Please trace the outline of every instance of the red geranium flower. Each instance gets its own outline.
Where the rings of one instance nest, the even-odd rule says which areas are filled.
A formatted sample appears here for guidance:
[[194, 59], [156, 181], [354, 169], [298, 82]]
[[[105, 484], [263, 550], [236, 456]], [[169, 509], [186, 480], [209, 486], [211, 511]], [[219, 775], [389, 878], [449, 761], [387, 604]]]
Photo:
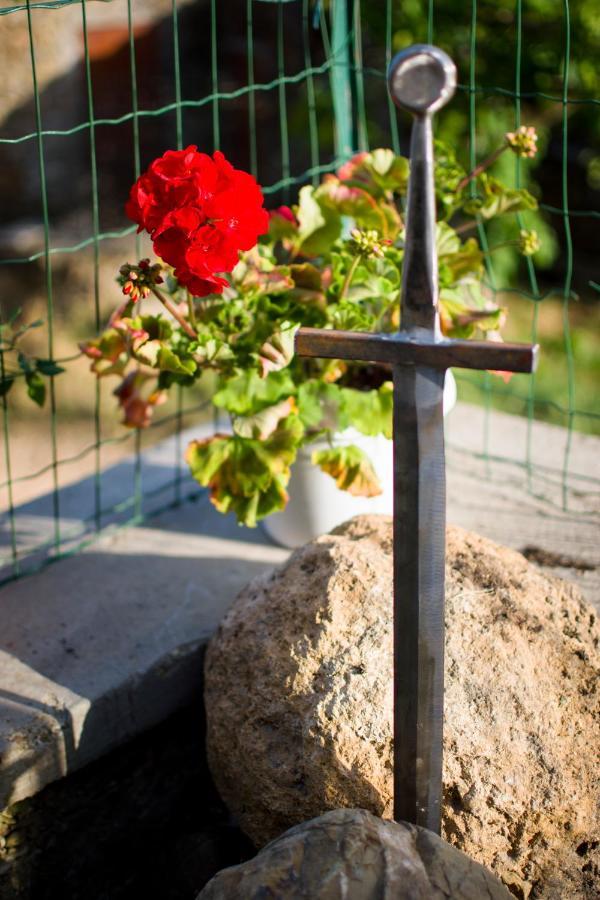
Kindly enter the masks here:
[[261, 189], [252, 176], [233, 167], [219, 150], [211, 156], [198, 152], [196, 146], [191, 145], [184, 150], [167, 152], [153, 163], [132, 187], [126, 209], [127, 216], [138, 224], [138, 231], [145, 230], [152, 236], [155, 251], [163, 260], [174, 267], [178, 280], [196, 296], [204, 296], [210, 293], [221, 293], [228, 282], [214, 273], [231, 271], [237, 263], [240, 251], [254, 248], [259, 235], [268, 231], [268, 214], [264, 208]]

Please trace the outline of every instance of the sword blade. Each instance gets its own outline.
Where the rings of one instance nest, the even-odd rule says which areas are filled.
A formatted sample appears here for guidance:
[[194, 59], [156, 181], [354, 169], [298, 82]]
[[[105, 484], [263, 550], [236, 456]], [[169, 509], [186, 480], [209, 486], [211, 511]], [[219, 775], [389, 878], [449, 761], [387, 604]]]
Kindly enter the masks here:
[[445, 478], [443, 419], [443, 389], [445, 372], [428, 367], [396, 365], [394, 369], [394, 805], [394, 818], [421, 825], [439, 834], [441, 825], [444, 653]]

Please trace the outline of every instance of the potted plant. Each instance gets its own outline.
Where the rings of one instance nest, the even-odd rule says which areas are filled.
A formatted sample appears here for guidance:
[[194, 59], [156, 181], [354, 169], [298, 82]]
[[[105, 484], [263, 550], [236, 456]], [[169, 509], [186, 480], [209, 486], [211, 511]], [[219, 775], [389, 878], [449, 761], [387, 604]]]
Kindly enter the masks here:
[[[392, 386], [386, 367], [332, 360], [301, 359], [294, 355], [294, 336], [298, 326], [369, 331], [396, 331], [399, 325], [399, 298], [403, 253], [403, 212], [410, 162], [386, 148], [358, 154], [318, 184], [301, 187], [296, 204], [266, 213], [260, 188], [251, 176], [232, 167], [220, 152], [207, 156], [192, 146], [180, 151], [167, 151], [135, 182], [125, 211], [151, 235], [158, 260], [122, 265], [118, 279], [124, 298], [102, 334], [82, 345], [97, 377], [119, 376], [116, 394], [127, 427], [147, 427], [153, 411], [174, 385], [191, 385], [209, 371], [218, 377], [212, 403], [229, 418], [228, 430], [191, 443], [185, 456], [195, 479], [208, 489], [218, 511], [235, 513], [238, 522], [251, 527], [267, 517], [268, 529], [281, 543], [296, 545], [357, 511], [386, 509], [389, 502]], [[486, 170], [504, 148], [524, 156], [535, 155], [536, 137], [533, 129], [524, 127], [506, 136], [503, 147], [470, 174], [461, 167], [451, 149], [438, 143], [436, 150], [437, 237], [441, 326], [446, 335], [465, 337], [480, 334], [499, 340], [505, 312], [490, 298], [483, 283], [484, 254], [475, 236], [477, 222], [536, 207], [536, 201], [526, 190], [508, 188]], [[521, 230], [512, 242], [525, 255], [535, 253], [539, 245], [535, 232]], [[152, 295], [163, 307], [157, 311], [139, 310], [137, 300]]]

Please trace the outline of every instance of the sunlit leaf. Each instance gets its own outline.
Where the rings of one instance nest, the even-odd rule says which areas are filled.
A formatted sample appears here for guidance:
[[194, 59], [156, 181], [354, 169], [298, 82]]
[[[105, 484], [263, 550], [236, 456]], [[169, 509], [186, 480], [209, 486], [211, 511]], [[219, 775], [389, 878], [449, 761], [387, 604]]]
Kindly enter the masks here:
[[278, 371], [288, 366], [294, 355], [294, 339], [299, 326], [285, 321], [278, 330], [261, 347], [259, 353], [259, 360], [261, 367], [261, 375], [265, 378], [269, 373]]
[[234, 415], [239, 416], [251, 415], [260, 410], [296, 393], [296, 388], [287, 368], [273, 373], [262, 379], [257, 371], [249, 369], [225, 380], [220, 388], [213, 396], [213, 402], [216, 406], [226, 409]]
[[393, 205], [381, 200], [377, 200], [364, 188], [340, 182], [335, 176], [328, 176], [317, 190], [316, 195], [323, 206], [335, 210], [342, 216], [351, 217], [359, 227], [376, 230], [385, 239], [394, 239], [399, 231], [401, 222], [399, 214]]
[[338, 385], [315, 379], [311, 379], [302, 383], [298, 389], [297, 402], [299, 415], [306, 429], [313, 431], [337, 431], [339, 426], [339, 409], [341, 402], [341, 390]]
[[342, 427], [353, 427], [365, 435], [374, 436], [381, 434], [391, 436], [392, 426], [393, 394], [391, 388], [391, 383], [386, 382], [381, 388], [365, 391], [348, 388], [341, 388], [341, 419]]
[[311, 458], [313, 463], [320, 467], [322, 471], [334, 478], [336, 485], [340, 490], [344, 490], [354, 496], [372, 497], [382, 494], [381, 485], [372, 464], [365, 453], [355, 445], [346, 446], [314, 451]]
[[276, 429], [281, 419], [285, 418], [297, 409], [293, 396], [272, 405], [251, 416], [233, 418], [233, 431], [241, 437], [258, 439], [263, 441], [270, 437]]
[[259, 519], [285, 507], [287, 500], [286, 486], [290, 476], [290, 467], [295, 458], [304, 430], [297, 416], [291, 415], [280, 422], [279, 426], [266, 441], [219, 434], [205, 440], [192, 442], [188, 447], [186, 458], [194, 478], [202, 485], [210, 488], [210, 500], [220, 512], [234, 512], [240, 523], [253, 528]]
[[162, 370], [171, 372], [180, 375], [192, 375], [195, 371], [197, 367], [197, 363], [191, 358], [183, 358], [176, 354], [167, 346], [162, 344], [158, 352], [157, 363], [158, 367]]
[[507, 187], [491, 175], [484, 173], [477, 180], [477, 196], [463, 205], [464, 212], [470, 215], [478, 215], [485, 220], [504, 214], [536, 209], [538, 204], [534, 196], [522, 188], [511, 188]]
[[315, 188], [307, 184], [299, 191], [299, 201], [297, 216], [299, 224], [296, 247], [298, 252], [306, 256], [318, 256], [328, 251], [341, 232], [342, 223], [340, 215], [336, 211], [320, 205], [315, 196]]

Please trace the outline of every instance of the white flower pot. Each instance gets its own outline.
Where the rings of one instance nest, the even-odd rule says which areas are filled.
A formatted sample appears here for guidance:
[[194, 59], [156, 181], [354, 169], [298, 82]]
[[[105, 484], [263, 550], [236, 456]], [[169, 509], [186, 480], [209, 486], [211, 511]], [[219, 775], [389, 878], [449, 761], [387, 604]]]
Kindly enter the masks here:
[[[357, 514], [378, 513], [393, 514], [393, 466], [392, 441], [381, 436], [368, 437], [353, 429], [348, 429], [333, 437], [333, 445], [338, 446], [354, 444], [368, 455], [376, 471], [383, 489], [382, 494], [372, 498], [356, 497], [338, 489], [333, 478], [311, 463], [311, 456], [314, 450], [329, 448], [328, 442], [316, 442], [301, 449], [293, 466], [288, 487], [289, 501], [285, 509], [266, 518], [262, 523], [264, 530], [276, 543], [289, 548], [298, 547], [317, 536], [328, 531]], [[452, 373], [447, 371], [444, 390], [444, 415], [448, 414], [456, 402], [456, 384]]]

